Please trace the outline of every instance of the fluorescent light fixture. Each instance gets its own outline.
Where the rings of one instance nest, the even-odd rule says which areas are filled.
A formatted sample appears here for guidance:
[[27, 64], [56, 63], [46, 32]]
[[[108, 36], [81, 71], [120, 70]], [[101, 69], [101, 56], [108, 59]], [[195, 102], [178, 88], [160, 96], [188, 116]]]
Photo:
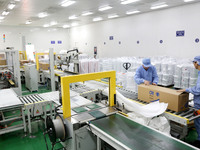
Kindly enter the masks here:
[[128, 15], [135, 14], [141, 12], [138, 10], [134, 10], [132, 11], [127, 11], [126, 14]]
[[184, 0], [184, 2], [191, 2], [196, 0]]
[[75, 3], [77, 1], [70, 0], [66, 0], [62, 2], [61, 5], [63, 7], [67, 7]]
[[111, 14], [113, 15], [108, 15], [109, 20], [110, 19], [119, 17], [119, 15], [115, 14]]
[[108, 5], [106, 6], [101, 7], [100, 6], [99, 11], [103, 11], [107, 10], [112, 9], [112, 7]]
[[82, 16], [87, 16], [93, 14], [93, 13], [89, 11], [88, 12], [84, 12], [83, 11]]
[[14, 3], [10, 3], [9, 5], [8, 3], [8, 9], [12, 9], [11, 10], [16, 6]]
[[63, 28], [69, 28], [71, 26], [67, 25], [63, 25]]
[[76, 19], [79, 18], [75, 15], [71, 16], [67, 19], [74, 20], [72, 19]]
[[5, 17], [4, 16], [0, 16], [0, 20], [3, 20]]
[[53, 26], [59, 24], [55, 21], [53, 21], [49, 23], [51, 24], [49, 25]]
[[25, 24], [31, 24], [33, 22], [31, 20], [27, 20]]
[[78, 26], [78, 23], [72, 23], [71, 25], [72, 27], [77, 26]]
[[49, 15], [45, 12], [42, 12], [38, 14], [38, 17], [41, 18], [47, 17]]
[[122, 0], [121, 3], [121, 4], [125, 4], [124, 5], [136, 2], [141, 1], [139, 0]]
[[16, 0], [14, 1], [20, 2], [22, 0]]
[[152, 4], [151, 9], [156, 9], [163, 8], [169, 6], [165, 3], [159, 3], [157, 4], [153, 5]]
[[92, 19], [94, 20], [92, 21], [100, 21], [104, 19], [101, 17], [97, 17]]
[[2, 16], [3, 15], [5, 16], [9, 14], [9, 12], [5, 10], [2, 12]]
[[51, 25], [47, 24], [44, 24], [43, 27], [49, 27]]

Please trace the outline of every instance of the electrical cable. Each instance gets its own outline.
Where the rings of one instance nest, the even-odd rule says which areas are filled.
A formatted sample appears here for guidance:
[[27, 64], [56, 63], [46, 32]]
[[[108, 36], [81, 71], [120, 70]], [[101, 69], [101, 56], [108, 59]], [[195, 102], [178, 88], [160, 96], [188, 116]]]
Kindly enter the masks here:
[[47, 150], [48, 150], [48, 146], [45, 135], [47, 133], [43, 132], [44, 137], [46, 145]]

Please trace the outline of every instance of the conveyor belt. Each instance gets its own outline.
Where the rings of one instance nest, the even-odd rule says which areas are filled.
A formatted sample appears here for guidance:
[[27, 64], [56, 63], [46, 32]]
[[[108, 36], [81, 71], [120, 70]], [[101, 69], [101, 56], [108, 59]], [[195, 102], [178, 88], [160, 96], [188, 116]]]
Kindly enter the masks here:
[[179, 141], [173, 138], [171, 138], [149, 128], [139, 124], [118, 114], [117, 114], [93, 121], [90, 123], [102, 131], [115, 139], [124, 145], [134, 150], [185, 150], [194, 150], [195, 148], [189, 145]]
[[[200, 117], [200, 115], [198, 116], [193, 116], [193, 113], [195, 109], [193, 107], [189, 107], [189, 109], [187, 111], [177, 112], [167, 109], [164, 114], [165, 114], [165, 117], [170, 120], [174, 121], [183, 125], [187, 125], [188, 124], [193, 120], [199, 117]], [[148, 104], [148, 103], [141, 100], [137, 99], [138, 94], [131, 91], [125, 89], [119, 88], [116, 89], [123, 95], [123, 96], [143, 105]]]
[[23, 96], [19, 97], [20, 101], [24, 104], [29, 104], [43, 101], [45, 100], [40, 96], [37, 94], [33, 94], [35, 95], [31, 95]]

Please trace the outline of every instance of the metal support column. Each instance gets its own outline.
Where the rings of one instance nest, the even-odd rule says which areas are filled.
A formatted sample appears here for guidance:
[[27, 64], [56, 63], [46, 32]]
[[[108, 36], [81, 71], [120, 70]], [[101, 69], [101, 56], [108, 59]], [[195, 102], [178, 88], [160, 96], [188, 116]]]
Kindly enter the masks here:
[[26, 126], [25, 113], [25, 109], [24, 108], [20, 109], [22, 110], [22, 116], [24, 127], [24, 131], [26, 134], [27, 130]]
[[43, 106], [44, 117], [45, 123], [45, 128], [47, 128], [46, 121], [47, 114], [46, 113], [46, 106]]
[[54, 91], [55, 91], [55, 80], [54, 65], [54, 51], [53, 53], [54, 49], [52, 48], [49, 49], [49, 54], [50, 68], [51, 83], [51, 90]]
[[31, 134], [32, 133], [31, 124], [30, 111], [30, 110], [29, 108], [27, 113], [28, 117], [28, 123], [29, 133]]
[[21, 49], [24, 55], [24, 59], [27, 60], [26, 51], [26, 41], [25, 36], [22, 36], [22, 49]]
[[97, 135], [97, 150], [101, 150], [101, 140]]

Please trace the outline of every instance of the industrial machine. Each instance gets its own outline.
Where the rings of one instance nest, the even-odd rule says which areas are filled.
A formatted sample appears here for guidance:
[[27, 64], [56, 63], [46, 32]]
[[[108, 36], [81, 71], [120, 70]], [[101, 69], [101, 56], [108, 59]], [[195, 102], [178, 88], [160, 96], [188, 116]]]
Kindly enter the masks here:
[[[130, 118], [125, 114], [119, 111], [119, 109], [116, 104], [116, 95], [115, 74], [114, 70], [109, 72], [105, 72], [90, 74], [78, 75], [65, 77], [61, 77], [62, 104], [62, 108], [56, 110], [56, 114], [54, 119], [47, 117], [47, 129], [46, 134], [48, 134], [50, 139], [52, 143], [52, 150], [57, 142], [61, 142], [64, 149], [79, 150], [90, 150], [98, 149], [96, 150], [107, 149], [127, 150], [138, 149], [136, 150], [151, 149], [153, 150], [158, 149], [185, 149], [192, 150], [196, 148], [185, 143], [179, 140], [169, 136], [163, 134], [158, 131], [151, 128], [137, 123]], [[109, 82], [109, 96], [106, 98], [98, 97], [101, 93], [96, 94], [98, 100], [95, 104], [92, 100], [89, 104], [86, 99], [81, 99], [82, 103], [77, 103], [80, 105], [76, 105], [78, 100], [80, 101], [80, 97], [74, 100], [71, 100], [75, 98], [70, 95], [70, 83], [93, 80], [103, 78], [108, 78]]]
[[18, 51], [14, 50], [0, 50], [0, 54], [5, 56], [5, 57], [0, 59], [0, 89], [12, 88], [18, 95], [21, 95], [21, 85], [20, 72], [19, 59], [19, 55]]
[[17, 94], [12, 90], [14, 89], [2, 89], [4, 90], [0, 90], [0, 96], [1, 94], [0, 103], [0, 135], [19, 130], [24, 130], [25, 133], [29, 133], [32, 138], [32, 123], [33, 123], [39, 119], [44, 121], [46, 127], [46, 117], [48, 116], [53, 118], [56, 104], [55, 105], [54, 101], [49, 100], [45, 100], [42, 96], [42, 94], [40, 95], [36, 94], [25, 96], [17, 96]]
[[36, 65], [34, 64], [24, 64], [25, 78], [25, 82], [26, 88], [28, 88], [31, 92], [34, 91], [38, 91], [38, 73], [36, 69]]
[[57, 54], [57, 62], [59, 67], [57, 67], [64, 71], [69, 72], [75, 73], [79, 73], [79, 53], [78, 49], [72, 49], [74, 50], [70, 50], [65, 53]]

